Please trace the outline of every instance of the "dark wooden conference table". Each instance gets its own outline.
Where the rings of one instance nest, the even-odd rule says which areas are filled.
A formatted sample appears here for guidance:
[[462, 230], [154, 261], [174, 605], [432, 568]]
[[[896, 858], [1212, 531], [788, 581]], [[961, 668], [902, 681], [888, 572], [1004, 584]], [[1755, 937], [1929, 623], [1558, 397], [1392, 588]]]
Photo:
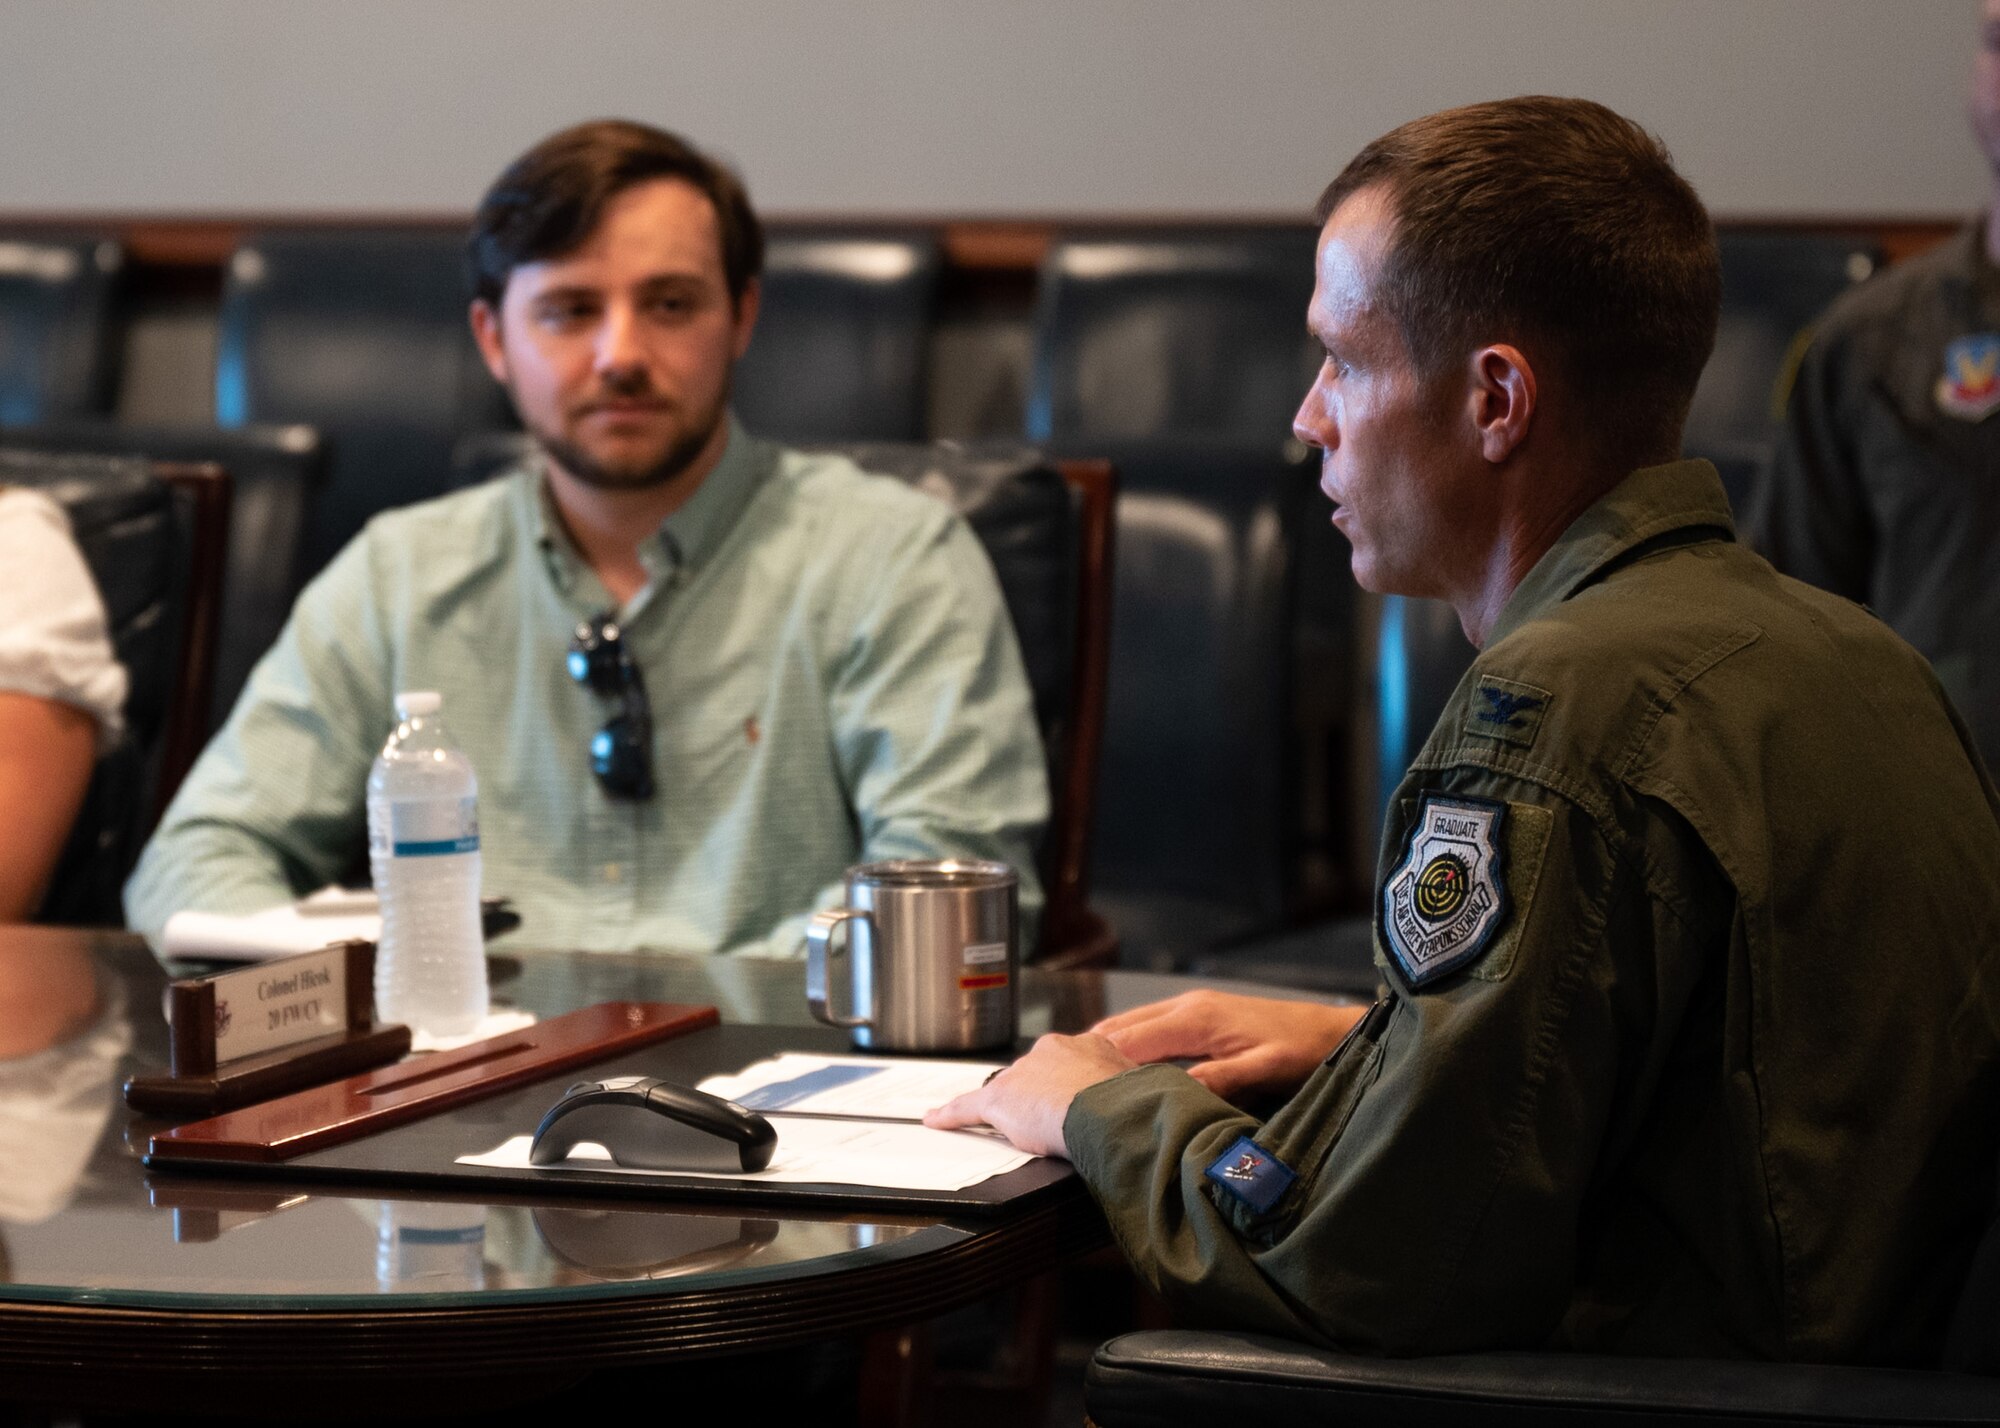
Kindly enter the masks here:
[[[130, 1114], [119, 1095], [127, 1074], [165, 1068], [164, 974], [137, 936], [114, 932], [0, 926], [0, 1401], [101, 1409], [169, 1407], [179, 1413], [334, 1410], [343, 1402], [469, 1407], [553, 1391], [587, 1373], [878, 1337], [1035, 1278], [1108, 1242], [1102, 1217], [1080, 1182], [1070, 1179], [1016, 1209], [983, 1216], [596, 1199], [581, 1196], [314, 1184], [149, 1170], [139, 1160], [159, 1122]], [[783, 1026], [796, 1049], [843, 1050], [843, 1036], [810, 1020], [798, 962], [516, 950], [493, 947], [494, 1000], [546, 1016], [617, 999], [713, 1004], [728, 1024]], [[1030, 971], [1023, 979], [1022, 1034], [1083, 1029], [1103, 1016], [1196, 984], [1154, 973]]]

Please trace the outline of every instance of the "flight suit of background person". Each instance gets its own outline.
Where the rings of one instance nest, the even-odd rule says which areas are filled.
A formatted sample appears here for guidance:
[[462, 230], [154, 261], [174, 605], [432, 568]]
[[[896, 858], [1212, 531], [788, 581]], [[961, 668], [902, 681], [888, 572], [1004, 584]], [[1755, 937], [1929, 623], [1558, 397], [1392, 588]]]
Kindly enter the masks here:
[[1994, 173], [1988, 211], [1942, 246], [1896, 265], [1839, 300], [1817, 324], [1789, 390], [1778, 448], [1753, 503], [1752, 539], [1780, 570], [1870, 606], [1926, 656], [1969, 724], [1989, 766], [2000, 755], [2000, 501], [2000, 256], [2000, 0], [1987, 0], [1969, 99], [1973, 131]]
[[[474, 337], [540, 450], [537, 462], [468, 491], [376, 517], [300, 598], [285, 631], [176, 798], [126, 889], [132, 925], [155, 935], [177, 908], [247, 913], [339, 878], [364, 840], [364, 784], [401, 689], [440, 690], [445, 722], [478, 771], [485, 892], [513, 899], [528, 946], [796, 953], [810, 910], [837, 898], [844, 868], [862, 859], [957, 856], [1000, 859], [1019, 870], [1025, 928], [1040, 902], [1033, 855], [1047, 812], [1046, 770], [1024, 669], [992, 568], [976, 539], [945, 503], [838, 458], [782, 449], [749, 436], [728, 413], [731, 367], [748, 346], [757, 313], [762, 231], [737, 178], [672, 135], [628, 122], [600, 121], [557, 133], [516, 161], [485, 195], [469, 245]], [[617, 640], [651, 696], [650, 739], [623, 686], [584, 688], [566, 666], [580, 624]], [[592, 739], [621, 740], [652, 792], [592, 770]]]
[[[2000, 811], [1966, 738], [1923, 659], [1859, 606], [1782, 577], [1734, 539], [1722, 484], [1707, 463], [1670, 460], [1717, 323], [1720, 272], [1709, 217], [1655, 139], [1586, 101], [1526, 97], [1417, 119], [1367, 146], [1327, 191], [1309, 324], [1326, 353], [1295, 430], [1324, 453], [1322, 482], [1364, 588], [1450, 600], [1479, 654], [1392, 801], [1378, 867], [1375, 945], [1388, 994], [1367, 1012], [1200, 994], [1117, 1016], [1083, 1037], [1048, 1037], [1004, 1075], [930, 1116], [935, 1125], [987, 1120], [1023, 1147], [1071, 1157], [1142, 1277], [1188, 1319], [1397, 1355], [1539, 1345], [1659, 1355], [1928, 1362], [1991, 1205], [2000, 1127], [1994, 1072], [2000, 1015]], [[1293, 1093], [1261, 1122], [1224, 1097]]]

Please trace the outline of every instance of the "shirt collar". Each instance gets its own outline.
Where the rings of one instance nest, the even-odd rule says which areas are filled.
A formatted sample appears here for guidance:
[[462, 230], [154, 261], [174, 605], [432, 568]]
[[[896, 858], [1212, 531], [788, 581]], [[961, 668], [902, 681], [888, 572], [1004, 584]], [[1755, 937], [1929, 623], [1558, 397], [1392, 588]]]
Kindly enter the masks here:
[[1982, 213], [1950, 240], [1956, 250], [1954, 262], [1948, 272], [1962, 276], [1970, 289], [1966, 299], [1976, 306], [1980, 321], [1992, 322], [2000, 311], [2000, 271], [1987, 256], [1986, 235], [1989, 216]]
[[1487, 640], [1488, 647], [1578, 592], [1644, 544], [1676, 531], [1703, 532], [1690, 539], [1734, 539], [1735, 529], [1726, 494], [1715, 468], [1704, 460], [1687, 460], [1635, 470], [1576, 519], [1534, 566], [1506, 602]]
[[721, 544], [776, 465], [776, 448], [749, 435], [731, 413], [728, 418], [728, 437], [722, 456], [690, 498], [664, 521], [649, 544], [655, 545], [666, 571], [700, 568]]
[[[639, 557], [656, 581], [699, 568], [720, 545], [776, 465], [776, 448], [747, 434], [732, 412], [727, 418], [728, 435], [722, 456], [690, 498], [641, 544]], [[531, 462], [525, 475], [534, 539], [558, 588], [569, 593], [588, 570], [562, 524], [537, 459]]]

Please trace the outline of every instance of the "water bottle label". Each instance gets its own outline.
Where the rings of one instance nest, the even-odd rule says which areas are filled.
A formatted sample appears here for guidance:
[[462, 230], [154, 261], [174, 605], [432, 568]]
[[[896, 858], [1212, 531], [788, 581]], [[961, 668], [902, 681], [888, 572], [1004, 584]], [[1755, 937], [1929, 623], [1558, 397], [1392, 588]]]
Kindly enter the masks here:
[[476, 797], [468, 797], [458, 801], [430, 800], [395, 804], [391, 806], [392, 852], [395, 857], [436, 856], [477, 852], [480, 846], [477, 822]]

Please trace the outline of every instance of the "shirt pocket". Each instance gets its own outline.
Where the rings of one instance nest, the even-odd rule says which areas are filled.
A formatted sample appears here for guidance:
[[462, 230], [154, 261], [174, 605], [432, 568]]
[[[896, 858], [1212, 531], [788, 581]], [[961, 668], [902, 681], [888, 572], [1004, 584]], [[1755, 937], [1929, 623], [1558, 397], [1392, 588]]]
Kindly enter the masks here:
[[784, 724], [786, 668], [782, 652], [759, 639], [728, 647], [716, 637], [706, 635], [702, 641], [681, 640], [683, 649], [707, 647], [703, 658], [684, 657], [680, 668], [666, 674], [654, 699], [655, 740], [663, 773], [680, 792], [705, 791], [717, 802], [727, 802], [733, 791], [769, 753], [765, 742], [773, 724]]

